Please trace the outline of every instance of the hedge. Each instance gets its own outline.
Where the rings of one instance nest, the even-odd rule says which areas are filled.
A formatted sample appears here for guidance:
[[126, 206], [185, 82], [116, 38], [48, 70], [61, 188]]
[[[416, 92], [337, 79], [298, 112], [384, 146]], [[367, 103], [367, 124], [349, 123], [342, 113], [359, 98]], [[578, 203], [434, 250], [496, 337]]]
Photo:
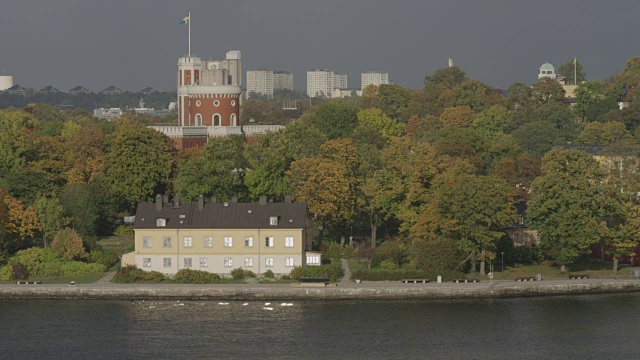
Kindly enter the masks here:
[[130, 265], [122, 268], [117, 272], [112, 281], [119, 283], [137, 283], [141, 282], [150, 283], [158, 283], [165, 279], [164, 274], [156, 271], [151, 271], [149, 272], [139, 269], [134, 265]]
[[436, 280], [437, 275], [441, 275], [443, 279], [456, 278], [455, 274], [446, 273], [438, 274], [435, 274], [431, 272], [418, 270], [381, 270], [353, 270], [351, 278], [366, 281], [398, 281], [404, 279], [423, 279]]
[[174, 280], [181, 283], [190, 284], [209, 284], [218, 283], [220, 280], [220, 276], [217, 274], [204, 271], [187, 269], [180, 269], [174, 276]]
[[21, 264], [27, 267], [30, 277], [44, 277], [63, 276], [82, 275], [94, 273], [106, 272], [107, 268], [105, 265], [93, 263], [87, 263], [76, 261], [66, 261], [61, 258], [50, 248], [29, 248], [29, 249], [18, 251], [16, 255], [10, 258], [7, 265], [0, 270], [0, 280], [9, 281], [14, 272], [12, 268], [14, 264]]
[[332, 264], [330, 265], [316, 266], [294, 267], [290, 273], [290, 277], [295, 280], [303, 277], [318, 278], [329, 278], [331, 282], [336, 282], [340, 280], [344, 275], [343, 271], [340, 264]]

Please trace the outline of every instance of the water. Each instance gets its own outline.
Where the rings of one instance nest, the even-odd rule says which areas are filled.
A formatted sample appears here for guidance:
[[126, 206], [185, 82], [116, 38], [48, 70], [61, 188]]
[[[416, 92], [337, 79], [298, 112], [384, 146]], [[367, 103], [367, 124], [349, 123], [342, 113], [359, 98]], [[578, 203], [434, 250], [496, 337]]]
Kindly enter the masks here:
[[230, 302], [227, 306], [212, 302], [186, 302], [181, 306], [174, 302], [74, 301], [0, 301], [0, 359], [131, 359], [135, 358], [240, 359], [554, 359], [635, 359], [640, 352], [640, 294], [619, 294], [613, 295], [467, 301], [391, 302], [297, 302], [291, 307], [281, 307], [279, 303], [272, 304], [273, 311], [263, 310], [264, 303], [252, 302], [245, 306], [240, 302]]

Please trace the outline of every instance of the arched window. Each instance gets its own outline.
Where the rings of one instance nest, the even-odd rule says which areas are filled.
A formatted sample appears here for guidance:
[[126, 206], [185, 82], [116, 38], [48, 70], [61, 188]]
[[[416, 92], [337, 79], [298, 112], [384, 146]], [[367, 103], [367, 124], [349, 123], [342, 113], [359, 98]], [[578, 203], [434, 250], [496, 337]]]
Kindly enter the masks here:
[[220, 120], [221, 118], [219, 114], [215, 114], [214, 116], [213, 114], [213, 126], [220, 126], [221, 124], [220, 125]]
[[234, 113], [235, 114], [231, 114], [230, 118], [230, 122], [231, 126], [237, 126], [236, 121], [236, 114]]
[[195, 120], [196, 122], [196, 124], [194, 125], [198, 126], [202, 126], [202, 118], [201, 114], [196, 114]]

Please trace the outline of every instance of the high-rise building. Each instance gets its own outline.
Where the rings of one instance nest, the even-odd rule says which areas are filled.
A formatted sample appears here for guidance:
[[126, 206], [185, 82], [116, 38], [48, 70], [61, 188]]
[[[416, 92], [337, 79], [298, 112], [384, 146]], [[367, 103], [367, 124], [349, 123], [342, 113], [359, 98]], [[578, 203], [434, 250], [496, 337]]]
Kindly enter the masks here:
[[247, 98], [251, 97], [254, 94], [266, 96], [270, 98], [274, 97], [273, 96], [274, 84], [274, 72], [270, 70], [264, 69], [253, 70], [247, 71], [247, 78], [246, 82], [247, 86]]
[[0, 76], [0, 91], [2, 91], [6, 90], [10, 88], [14, 85], [13, 82], [13, 76], [9, 76], [4, 75]]
[[347, 74], [334, 74], [334, 88], [341, 89], [347, 89], [348, 87], [348, 83]]
[[334, 87], [334, 72], [329, 70], [323, 69], [316, 69], [311, 71], [307, 71], [307, 95], [310, 97], [324, 97], [331, 98]]
[[361, 74], [361, 89], [364, 90], [367, 86], [372, 85], [378, 86], [384, 84], [389, 84], [388, 73], [379, 71], [368, 71], [370, 72], [365, 72]]
[[273, 90], [279, 90], [281, 89], [293, 91], [294, 90], [293, 79], [293, 74], [289, 72], [285, 71], [273, 71]]

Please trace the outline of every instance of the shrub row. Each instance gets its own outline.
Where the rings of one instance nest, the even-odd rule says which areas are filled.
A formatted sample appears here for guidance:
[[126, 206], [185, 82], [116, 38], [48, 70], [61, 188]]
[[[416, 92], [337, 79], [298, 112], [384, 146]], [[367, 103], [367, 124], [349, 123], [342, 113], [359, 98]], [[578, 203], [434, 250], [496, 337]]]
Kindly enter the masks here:
[[181, 269], [175, 274], [174, 279], [178, 282], [188, 284], [212, 284], [220, 282], [220, 276], [217, 274], [204, 271], [187, 269]]
[[251, 278], [255, 278], [256, 274], [253, 272], [249, 270], [245, 270], [241, 268], [236, 268], [231, 271], [231, 275], [233, 279], [242, 279], [250, 277]]
[[445, 279], [455, 278], [456, 274], [449, 273], [435, 274], [431, 272], [418, 270], [389, 270], [383, 269], [381, 270], [356, 270], [352, 271], [351, 279], [357, 279], [365, 281], [398, 281], [404, 279], [428, 279], [434, 281], [437, 277], [437, 275], [441, 275]]
[[[32, 248], [24, 250], [18, 251], [14, 257], [10, 258], [7, 265], [0, 269], [0, 280], [7, 281], [13, 279], [14, 275], [14, 265], [20, 264], [26, 267], [26, 273], [31, 277], [40, 277], [63, 276], [82, 275], [94, 273], [105, 272], [107, 269], [106, 265], [94, 263], [87, 263], [76, 261], [65, 261], [61, 258], [50, 248]], [[21, 274], [15, 274], [23, 277], [25, 273], [21, 271]]]
[[333, 282], [339, 281], [343, 276], [344, 274], [340, 264], [329, 264], [331, 265], [316, 266], [294, 267], [290, 273], [290, 277], [295, 280], [305, 277], [318, 278], [329, 278]]
[[141, 282], [152, 283], [158, 283], [165, 279], [164, 274], [156, 271], [151, 271], [149, 272], [139, 269], [134, 265], [130, 265], [122, 268], [117, 272], [112, 281], [119, 283], [137, 283]]

